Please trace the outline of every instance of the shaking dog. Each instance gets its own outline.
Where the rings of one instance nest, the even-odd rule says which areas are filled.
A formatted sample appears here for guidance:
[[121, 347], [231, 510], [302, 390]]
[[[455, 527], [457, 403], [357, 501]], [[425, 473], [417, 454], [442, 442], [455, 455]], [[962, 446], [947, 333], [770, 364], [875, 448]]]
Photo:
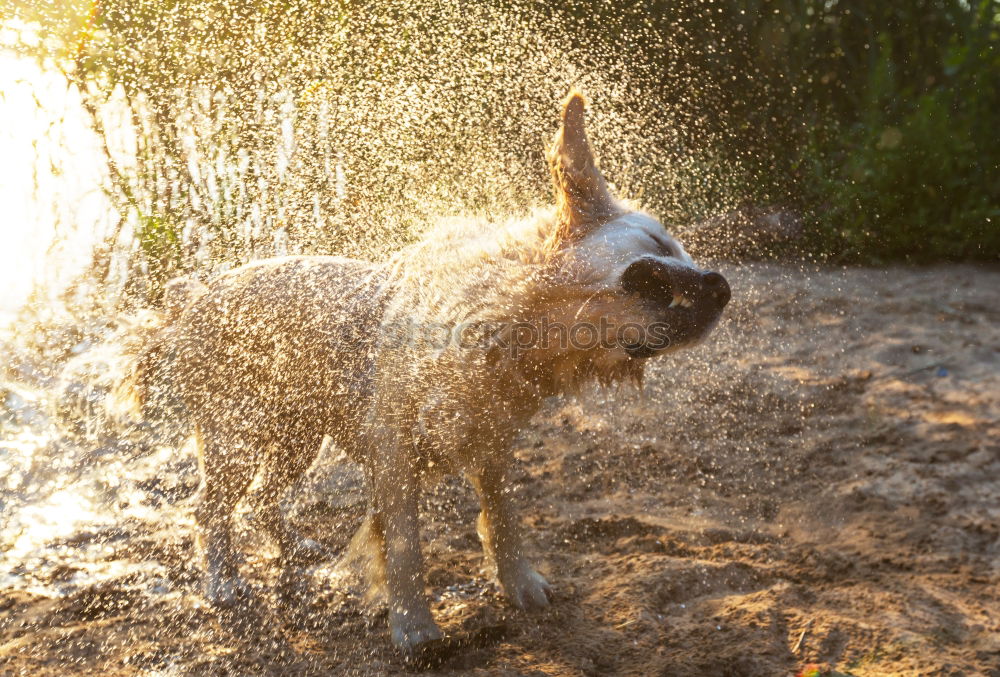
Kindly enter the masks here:
[[324, 556], [319, 544], [299, 537], [278, 510], [281, 497], [315, 460], [325, 435], [364, 467], [370, 487], [370, 512], [352, 543], [353, 553], [366, 558], [371, 585], [384, 589], [393, 644], [407, 652], [441, 636], [426, 599], [418, 519], [420, 487], [443, 473], [464, 473], [482, 501], [477, 530], [508, 601], [525, 610], [549, 605], [551, 585], [535, 570], [523, 551], [521, 528], [507, 489], [512, 441], [547, 397], [575, 392], [587, 382], [641, 381], [647, 359], [699, 342], [711, 331], [731, 296], [724, 276], [698, 268], [682, 247], [655, 218], [614, 197], [596, 163], [585, 130], [585, 101], [575, 90], [563, 101], [561, 124], [547, 153], [555, 191], [555, 206], [509, 223], [453, 222], [379, 263], [328, 256], [287, 257], [254, 262], [217, 277], [147, 343], [145, 356], [170, 356], [169, 360], [139, 357], [131, 379], [137, 399], [148, 398], [153, 384], [167, 383], [183, 401], [199, 446], [202, 487], [196, 518], [207, 564], [205, 595], [217, 605], [234, 605], [247, 591], [239, 576], [231, 538], [232, 514], [258, 472], [262, 480], [254, 509], [288, 561], [315, 560]]

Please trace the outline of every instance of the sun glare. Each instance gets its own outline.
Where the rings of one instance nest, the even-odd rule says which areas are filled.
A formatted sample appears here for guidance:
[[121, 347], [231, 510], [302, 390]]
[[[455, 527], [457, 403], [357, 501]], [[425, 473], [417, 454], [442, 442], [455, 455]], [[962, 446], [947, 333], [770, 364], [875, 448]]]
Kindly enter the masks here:
[[[102, 166], [95, 135], [87, 123], [76, 92], [59, 72], [15, 51], [18, 46], [30, 47], [38, 41], [37, 30], [30, 25], [11, 21], [0, 27], [0, 152], [5, 161], [0, 166], [0, 201], [4, 206], [4, 215], [0, 222], [0, 237], [5, 244], [0, 250], [0, 323], [5, 325], [38, 281], [56, 282], [52, 289], [60, 288], [84, 260], [88, 245], [109, 223], [114, 214], [102, 189]], [[58, 247], [52, 247], [55, 234], [59, 235]]]

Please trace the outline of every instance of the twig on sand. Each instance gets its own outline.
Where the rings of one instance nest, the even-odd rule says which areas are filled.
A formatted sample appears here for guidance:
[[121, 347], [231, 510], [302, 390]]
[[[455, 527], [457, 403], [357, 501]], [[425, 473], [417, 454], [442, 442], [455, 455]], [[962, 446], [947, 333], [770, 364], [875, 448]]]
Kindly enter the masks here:
[[799, 654], [803, 647], [809, 630], [813, 622], [813, 619], [809, 619], [806, 623], [795, 644], [791, 650], [793, 654]]

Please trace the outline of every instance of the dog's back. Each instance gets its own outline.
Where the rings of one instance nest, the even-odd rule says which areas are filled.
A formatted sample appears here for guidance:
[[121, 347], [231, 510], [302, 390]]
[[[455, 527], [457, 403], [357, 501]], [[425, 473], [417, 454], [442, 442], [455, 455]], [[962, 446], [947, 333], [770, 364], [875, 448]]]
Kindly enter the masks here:
[[194, 422], [200, 426], [240, 440], [276, 443], [293, 428], [298, 434], [341, 437], [357, 429], [358, 416], [368, 401], [374, 342], [381, 317], [383, 269], [370, 263], [336, 257], [286, 257], [247, 265], [214, 279], [204, 294], [187, 307], [170, 330], [166, 342], [175, 354], [173, 384], [183, 395]]

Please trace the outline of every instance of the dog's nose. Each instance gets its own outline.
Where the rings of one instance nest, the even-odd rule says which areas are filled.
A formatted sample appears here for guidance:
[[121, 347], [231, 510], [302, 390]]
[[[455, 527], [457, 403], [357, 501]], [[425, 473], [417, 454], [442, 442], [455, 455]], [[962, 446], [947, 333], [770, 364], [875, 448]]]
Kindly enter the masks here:
[[731, 290], [729, 285], [725, 278], [720, 274], [716, 272], [705, 272], [702, 277], [702, 284], [704, 289], [720, 308], [724, 307], [729, 301], [731, 297]]

